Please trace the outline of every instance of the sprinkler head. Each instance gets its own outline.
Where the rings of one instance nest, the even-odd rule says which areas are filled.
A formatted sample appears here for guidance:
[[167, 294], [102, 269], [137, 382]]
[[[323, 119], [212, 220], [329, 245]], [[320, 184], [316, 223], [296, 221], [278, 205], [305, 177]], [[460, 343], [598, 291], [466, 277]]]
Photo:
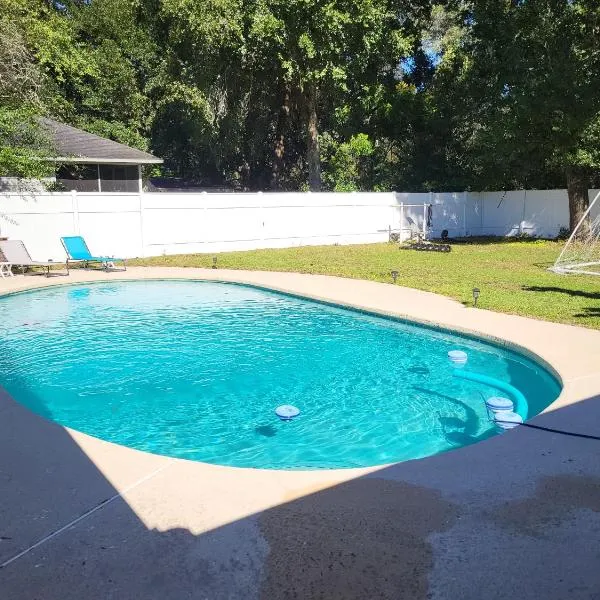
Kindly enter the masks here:
[[478, 288], [473, 288], [472, 292], [473, 294], [474, 306], [477, 306], [477, 302], [480, 295], [480, 289]]
[[391, 275], [393, 279], [393, 283], [396, 283], [399, 273], [397, 270], [393, 270], [392, 272], [391, 270]]

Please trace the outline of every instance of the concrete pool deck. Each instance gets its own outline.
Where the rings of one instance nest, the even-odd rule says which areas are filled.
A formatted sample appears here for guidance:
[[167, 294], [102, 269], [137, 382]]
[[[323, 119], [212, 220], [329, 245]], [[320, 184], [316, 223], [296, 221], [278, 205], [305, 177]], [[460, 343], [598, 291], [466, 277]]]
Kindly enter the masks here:
[[[114, 445], [59, 426], [31, 413], [0, 390], [0, 567], [0, 598], [10, 600], [131, 599], [375, 599], [600, 598], [600, 441], [562, 435], [523, 427], [480, 443], [426, 459], [367, 469], [290, 472], [231, 468], [157, 456]], [[248, 283], [477, 334], [524, 348], [552, 366], [565, 386], [558, 400], [532, 422], [537, 424], [591, 435], [600, 434], [600, 332], [474, 309], [434, 294], [381, 283], [302, 274], [165, 268], [133, 268], [125, 272], [72, 271], [70, 277], [17, 277], [0, 280], [0, 294], [49, 285], [106, 280], [154, 278], [212, 279]]]

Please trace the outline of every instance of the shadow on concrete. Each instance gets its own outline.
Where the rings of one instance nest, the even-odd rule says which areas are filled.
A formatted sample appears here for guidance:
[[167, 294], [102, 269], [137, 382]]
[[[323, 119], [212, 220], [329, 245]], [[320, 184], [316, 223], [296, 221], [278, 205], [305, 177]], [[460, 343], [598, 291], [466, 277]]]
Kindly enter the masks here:
[[[30, 413], [4, 394], [0, 394], [0, 563], [7, 560], [98, 505], [102, 508], [0, 570], [0, 597], [7, 600], [182, 599], [337, 599], [341, 600], [408, 599], [557, 598], [584, 599], [600, 597], [599, 541], [600, 537], [600, 443], [523, 428], [481, 443], [423, 460], [405, 462], [280, 505], [198, 535], [183, 528], [159, 531], [147, 527], [122, 498], [104, 503], [118, 492], [63, 428]], [[600, 401], [595, 398], [538, 417], [537, 422], [594, 434], [600, 421]]]

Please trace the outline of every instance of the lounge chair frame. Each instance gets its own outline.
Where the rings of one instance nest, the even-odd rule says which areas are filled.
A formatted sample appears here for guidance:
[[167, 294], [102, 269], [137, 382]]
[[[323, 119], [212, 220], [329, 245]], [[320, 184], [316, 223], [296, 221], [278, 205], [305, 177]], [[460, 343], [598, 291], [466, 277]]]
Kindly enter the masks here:
[[[124, 259], [113, 257], [101, 257], [93, 256], [90, 251], [85, 240], [82, 236], [66, 236], [60, 238], [67, 257], [66, 262], [68, 269], [69, 263], [83, 263], [83, 268], [86, 269], [90, 268], [90, 264], [100, 264], [102, 269], [106, 271], [127, 271]], [[76, 239], [83, 247], [83, 253], [87, 253], [87, 256], [79, 258], [74, 258], [72, 253], [69, 249], [69, 240]], [[116, 269], [114, 263], [117, 262], [122, 262], [122, 268]]]
[[[33, 269], [39, 267], [45, 270], [44, 275], [49, 278], [52, 275], [68, 275], [69, 271], [68, 262], [64, 261], [34, 261], [31, 257], [23, 241], [13, 239], [0, 241], [0, 251], [6, 260], [6, 263], [13, 266], [21, 267], [22, 274], [24, 275], [27, 268]], [[51, 267], [62, 264], [66, 265], [66, 273], [54, 272], [51, 273]], [[37, 272], [32, 272], [31, 275], [40, 274]], [[8, 270], [12, 273], [9, 265]]]
[[1, 263], [0, 261], [0, 277], [3, 278], [8, 277], [12, 277], [15, 275], [12, 271], [12, 265], [11, 263], [2, 261]]

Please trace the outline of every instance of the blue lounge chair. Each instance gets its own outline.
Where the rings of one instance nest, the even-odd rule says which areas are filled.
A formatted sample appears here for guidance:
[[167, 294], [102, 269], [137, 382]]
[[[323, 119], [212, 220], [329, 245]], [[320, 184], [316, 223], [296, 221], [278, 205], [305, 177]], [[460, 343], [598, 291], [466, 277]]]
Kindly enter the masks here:
[[111, 270], [115, 268], [114, 261], [123, 262], [123, 270], [126, 270], [124, 260], [120, 258], [100, 256], [92, 256], [88, 247], [82, 236], [69, 236], [67, 237], [61, 237], [61, 242], [67, 255], [67, 269], [70, 262], [83, 262], [86, 269], [90, 263], [100, 263], [105, 270]]

